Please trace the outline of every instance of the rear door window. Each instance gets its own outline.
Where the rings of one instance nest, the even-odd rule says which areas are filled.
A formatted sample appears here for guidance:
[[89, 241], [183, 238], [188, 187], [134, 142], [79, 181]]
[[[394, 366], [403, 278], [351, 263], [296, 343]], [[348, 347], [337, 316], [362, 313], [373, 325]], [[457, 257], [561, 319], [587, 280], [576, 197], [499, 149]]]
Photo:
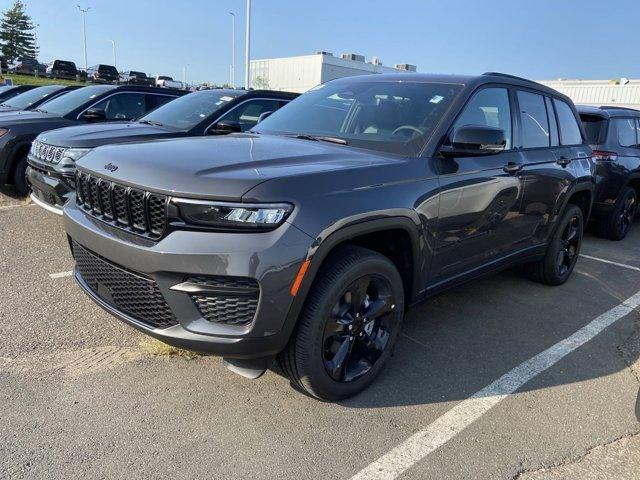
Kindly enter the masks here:
[[485, 88], [476, 93], [473, 97], [467, 104], [453, 126], [454, 131], [459, 128], [466, 125], [473, 125], [488, 126], [502, 129], [505, 133], [506, 145], [506, 149], [512, 149], [512, 139], [511, 116], [509, 100], [509, 94], [507, 88]]
[[531, 148], [550, 147], [549, 123], [544, 99], [543, 95], [522, 91], [517, 92], [522, 130], [522, 146], [525, 148]]
[[580, 129], [572, 109], [566, 102], [556, 99], [553, 100], [558, 118], [560, 131], [560, 138], [562, 145], [580, 145], [583, 141]]
[[616, 129], [618, 141], [621, 147], [637, 147], [638, 142], [637, 139], [637, 133], [636, 122], [634, 118], [617, 118], [612, 120]]
[[593, 115], [582, 114], [580, 117], [586, 136], [587, 143], [591, 145], [596, 145], [604, 143], [604, 139], [608, 122], [604, 117]]

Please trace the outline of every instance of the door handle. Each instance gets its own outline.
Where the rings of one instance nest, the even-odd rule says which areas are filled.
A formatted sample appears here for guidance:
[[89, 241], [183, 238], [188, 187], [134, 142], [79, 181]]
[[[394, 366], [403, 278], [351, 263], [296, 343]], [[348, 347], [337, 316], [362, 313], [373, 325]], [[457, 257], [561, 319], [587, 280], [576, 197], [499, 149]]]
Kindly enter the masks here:
[[557, 164], [563, 167], [567, 167], [571, 162], [572, 160], [569, 158], [564, 156], [560, 156], [556, 161]]
[[511, 175], [515, 175], [517, 173], [521, 170], [522, 170], [523, 166], [524, 165], [512, 162], [509, 162], [508, 164], [503, 167], [504, 172], [505, 172]]

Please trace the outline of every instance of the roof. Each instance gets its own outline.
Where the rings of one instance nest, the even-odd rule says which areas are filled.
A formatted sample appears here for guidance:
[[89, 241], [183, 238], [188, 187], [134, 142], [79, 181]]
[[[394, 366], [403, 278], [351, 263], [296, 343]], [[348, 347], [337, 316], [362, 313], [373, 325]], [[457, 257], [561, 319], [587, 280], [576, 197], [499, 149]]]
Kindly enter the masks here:
[[635, 109], [615, 106], [608, 106], [606, 105], [602, 106], [576, 105], [578, 112], [582, 114], [601, 116], [606, 118], [623, 117], [630, 117], [628, 116], [640, 117], [640, 111]]
[[510, 85], [535, 88], [550, 95], [565, 97], [564, 95], [546, 86], [524, 78], [502, 73], [494, 72], [489, 72], [479, 75], [443, 74], [421, 73], [391, 73], [381, 74], [373, 76], [367, 75], [352, 77], [344, 77], [350, 81], [403, 81], [444, 83], [448, 83], [465, 85], [481, 85], [487, 83], [504, 83]]

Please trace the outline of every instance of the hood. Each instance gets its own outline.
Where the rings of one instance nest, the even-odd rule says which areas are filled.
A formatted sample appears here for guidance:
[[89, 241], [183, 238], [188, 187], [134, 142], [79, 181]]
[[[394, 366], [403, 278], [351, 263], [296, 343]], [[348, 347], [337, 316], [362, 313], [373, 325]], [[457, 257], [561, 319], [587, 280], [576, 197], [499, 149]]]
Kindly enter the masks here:
[[38, 112], [36, 111], [18, 110], [16, 111], [10, 111], [0, 115], [0, 127], [7, 127], [13, 124], [23, 124], [60, 121], [60, 123], [69, 123], [70, 121], [64, 118], [54, 114]]
[[367, 168], [373, 165], [397, 163], [397, 158], [362, 150], [319, 142], [268, 135], [244, 135], [240, 134], [223, 137], [200, 137], [99, 147], [86, 155], [77, 163], [80, 169], [94, 173], [99, 177], [165, 194], [195, 198], [209, 198], [223, 200], [240, 200], [244, 193], [261, 183], [274, 178], [288, 177], [340, 170]]
[[134, 122], [119, 122], [115, 123], [99, 123], [67, 127], [44, 133], [39, 139], [43, 142], [55, 146], [81, 148], [92, 148], [106, 144], [160, 138], [169, 136], [173, 137], [185, 135], [184, 132], [176, 131], [161, 127]]

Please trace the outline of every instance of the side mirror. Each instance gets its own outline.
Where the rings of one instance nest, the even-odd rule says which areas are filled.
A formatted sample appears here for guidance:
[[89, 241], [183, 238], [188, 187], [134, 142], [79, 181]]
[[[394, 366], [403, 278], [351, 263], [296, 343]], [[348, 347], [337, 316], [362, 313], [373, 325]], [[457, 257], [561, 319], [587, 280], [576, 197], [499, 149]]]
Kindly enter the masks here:
[[232, 133], [238, 133], [243, 131], [239, 122], [222, 120], [211, 127], [207, 133], [210, 135], [224, 135]]
[[105, 121], [107, 118], [106, 113], [103, 109], [95, 108], [91, 108], [83, 113], [82, 118], [87, 121], [92, 122]]
[[504, 130], [497, 128], [487, 126], [473, 125], [465, 125], [454, 131], [451, 137], [450, 145], [442, 147], [441, 154], [446, 157], [480, 156], [497, 154], [503, 151], [506, 147], [506, 140]]
[[259, 123], [261, 122], [268, 117], [273, 113], [275, 113], [272, 111], [267, 111], [260, 114], [260, 116], [258, 118], [257, 123]]

